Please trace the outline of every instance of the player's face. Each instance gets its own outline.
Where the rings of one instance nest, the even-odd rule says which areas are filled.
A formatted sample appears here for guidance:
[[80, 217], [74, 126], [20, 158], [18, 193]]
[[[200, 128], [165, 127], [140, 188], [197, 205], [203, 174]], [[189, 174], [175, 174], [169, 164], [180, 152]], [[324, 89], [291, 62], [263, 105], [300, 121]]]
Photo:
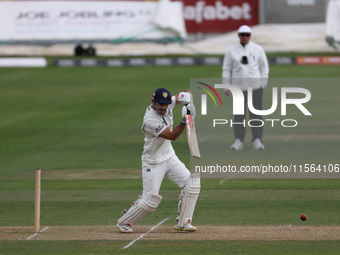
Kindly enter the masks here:
[[162, 104], [155, 102], [154, 103], [154, 108], [157, 112], [158, 114], [163, 115], [166, 113], [169, 105], [167, 104]]
[[249, 43], [251, 36], [251, 34], [249, 33], [242, 33], [238, 34], [238, 36], [240, 40], [241, 43], [245, 45]]

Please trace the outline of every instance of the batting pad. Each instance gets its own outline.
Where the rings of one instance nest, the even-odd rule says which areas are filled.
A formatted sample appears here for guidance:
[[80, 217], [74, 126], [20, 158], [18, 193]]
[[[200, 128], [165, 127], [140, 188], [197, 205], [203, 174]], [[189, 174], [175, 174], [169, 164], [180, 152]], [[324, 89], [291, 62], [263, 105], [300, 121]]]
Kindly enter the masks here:
[[179, 215], [178, 223], [178, 227], [183, 228], [186, 223], [191, 223], [195, 207], [200, 191], [200, 177], [199, 173], [195, 173], [190, 176], [186, 183], [186, 184], [184, 188], [184, 196]]
[[132, 225], [136, 223], [145, 216], [150, 213], [154, 211], [162, 200], [162, 196], [158, 195], [148, 195], [144, 197], [141, 197], [143, 198], [137, 200], [133, 203], [132, 204], [131, 208], [118, 220], [118, 224], [122, 224], [120, 225], [127, 224]]

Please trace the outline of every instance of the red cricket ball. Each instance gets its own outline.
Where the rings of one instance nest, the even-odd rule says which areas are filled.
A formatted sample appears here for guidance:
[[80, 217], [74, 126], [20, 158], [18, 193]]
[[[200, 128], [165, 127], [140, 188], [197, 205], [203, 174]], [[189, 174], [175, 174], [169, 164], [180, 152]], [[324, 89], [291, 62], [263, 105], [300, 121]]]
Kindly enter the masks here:
[[307, 220], [307, 216], [304, 214], [303, 213], [300, 217], [300, 218], [302, 221], [306, 221]]

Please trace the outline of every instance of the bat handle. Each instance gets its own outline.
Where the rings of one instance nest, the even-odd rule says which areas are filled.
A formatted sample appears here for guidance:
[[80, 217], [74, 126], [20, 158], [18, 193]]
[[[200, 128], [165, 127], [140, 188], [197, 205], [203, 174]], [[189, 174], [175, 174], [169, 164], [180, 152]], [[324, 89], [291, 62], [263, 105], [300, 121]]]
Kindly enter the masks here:
[[187, 115], [191, 115], [190, 110], [188, 108], [189, 103], [185, 105], [187, 109]]

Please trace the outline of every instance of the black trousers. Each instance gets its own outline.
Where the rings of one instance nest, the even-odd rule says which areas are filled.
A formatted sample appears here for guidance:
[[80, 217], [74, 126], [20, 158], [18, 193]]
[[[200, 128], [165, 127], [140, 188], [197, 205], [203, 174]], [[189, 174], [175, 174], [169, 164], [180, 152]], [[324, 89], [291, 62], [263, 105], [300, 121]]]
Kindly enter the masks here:
[[[251, 129], [253, 137], [252, 141], [253, 141], [258, 138], [262, 140], [263, 129], [262, 116], [260, 115], [256, 115], [249, 111], [247, 102], [248, 100], [248, 93], [247, 91], [243, 91], [244, 96], [245, 110], [245, 114], [243, 115], [234, 115], [234, 124], [233, 122], [235, 139], [237, 138], [241, 140], [243, 142], [245, 137], [246, 131], [246, 126], [248, 126], [248, 121], [244, 120], [246, 119], [246, 113], [248, 108], [249, 114], [249, 120], [253, 121], [249, 122], [249, 126], [251, 126]], [[253, 104], [254, 108], [258, 110], [262, 110], [262, 104], [263, 88], [262, 88], [251, 91], [253, 92]], [[260, 121], [255, 121], [258, 120]]]

